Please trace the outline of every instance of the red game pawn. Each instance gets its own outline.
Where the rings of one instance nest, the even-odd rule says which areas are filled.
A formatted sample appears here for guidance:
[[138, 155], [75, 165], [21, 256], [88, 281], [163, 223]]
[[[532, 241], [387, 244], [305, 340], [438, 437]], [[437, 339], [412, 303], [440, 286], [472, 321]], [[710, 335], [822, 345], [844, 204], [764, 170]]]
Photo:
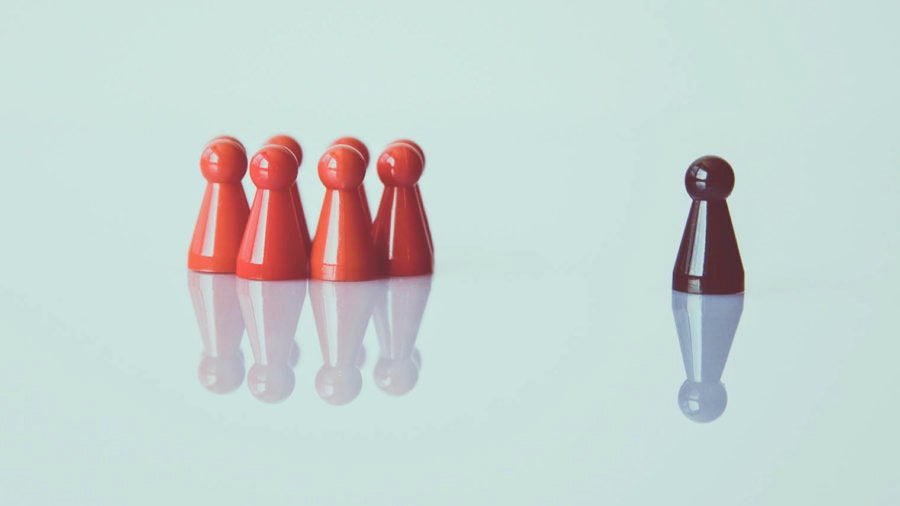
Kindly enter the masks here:
[[[295, 180], [290, 189], [296, 213], [306, 250], [308, 252], [311, 246], [311, 240], [307, 222], [301, 200], [298, 184]], [[293, 138], [287, 135], [276, 135], [268, 140], [265, 144], [271, 144], [283, 146], [287, 148], [297, 157], [298, 167], [302, 164], [303, 154], [300, 144]]]
[[232, 136], [228, 135], [221, 135], [213, 138], [210, 142], [221, 140], [227, 140], [239, 145], [242, 150], [246, 153], [245, 146], [236, 138]]
[[245, 279], [268, 280], [302, 279], [307, 277], [308, 257], [296, 216], [290, 189], [291, 184], [296, 180], [298, 164], [295, 156], [285, 146], [265, 145], [250, 160], [250, 174], [257, 190], [238, 255], [236, 275]]
[[207, 180], [207, 185], [199, 214], [196, 223], [189, 251], [188, 268], [195, 271], [219, 273], [234, 273], [239, 248], [249, 212], [247, 200], [241, 181], [247, 170], [247, 157], [242, 145], [238, 142], [223, 138], [218, 138], [209, 142], [205, 147], [200, 160], [201, 172]]
[[713, 156], [705, 156], [694, 161], [685, 173], [685, 188], [693, 200], [674, 267], [672, 288], [676, 291], [699, 294], [731, 294], [744, 292], [744, 271], [726, 199], [733, 190], [735, 179], [731, 166], [723, 159]]
[[381, 277], [385, 263], [377, 255], [372, 241], [371, 224], [366, 218], [364, 208], [365, 204], [359, 197], [359, 187], [365, 175], [365, 160], [360, 152], [346, 144], [330, 148], [321, 158], [318, 165], [319, 177], [327, 189], [310, 255], [310, 276], [314, 279], [333, 281], [362, 281]]
[[410, 144], [399, 142], [390, 144], [378, 159], [378, 173], [385, 186], [378, 212], [373, 227], [373, 238], [379, 254], [386, 258], [388, 263], [388, 272], [390, 276], [411, 276], [429, 274], [433, 272], [433, 251], [430, 240], [427, 223], [417, 184], [423, 170], [424, 162], [418, 151]]
[[[360, 140], [354, 137], [341, 137], [330, 144], [329, 147], [333, 147], [339, 145], [346, 145], [355, 149], [361, 153], [364, 159], [366, 168], [368, 167], [370, 160], [370, 154], [365, 144]], [[364, 209], [368, 222], [372, 221], [371, 211], [369, 206], [364, 183], [360, 185], [359, 190], [360, 198], [365, 205]]]
[[[409, 139], [400, 139], [393, 142], [392, 144], [401, 143], [407, 144], [413, 147], [418, 152], [422, 159], [423, 169], [426, 162], [424, 151], [419, 144]], [[427, 233], [429, 246], [433, 255], [433, 243], [427, 216], [423, 207], [421, 209]], [[422, 202], [420, 188], [418, 184], [414, 186], [421, 206]]]

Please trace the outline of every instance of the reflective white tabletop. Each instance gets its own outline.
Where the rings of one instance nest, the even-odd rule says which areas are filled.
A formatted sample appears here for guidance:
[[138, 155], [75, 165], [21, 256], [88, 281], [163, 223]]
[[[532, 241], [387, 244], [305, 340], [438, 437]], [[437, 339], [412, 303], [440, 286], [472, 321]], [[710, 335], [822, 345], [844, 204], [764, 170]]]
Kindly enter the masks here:
[[[7, 71], [0, 85], [0, 152], [4, 154], [0, 302], [0, 504], [295, 504], [336, 505], [443, 504], [892, 505], [900, 503], [897, 288], [900, 284], [897, 118], [896, 4], [830, 8], [821, 4], [714, 6], [664, 2], [569, 5], [396, 4], [390, 5], [110, 5], [49, 6], [14, 1], [0, 18], [0, 55]], [[203, 190], [198, 161], [203, 144], [218, 133], [238, 136], [250, 149], [280, 130], [298, 136], [306, 153], [298, 181], [312, 229], [323, 199], [314, 164], [331, 139], [359, 135], [374, 155], [393, 138], [413, 137], [428, 153], [421, 188], [436, 246], [434, 277], [338, 286], [311, 282], [264, 284], [186, 272], [187, 249]], [[682, 179], [689, 162], [704, 154], [720, 154], [734, 166], [737, 182], [729, 203], [747, 276], [743, 299], [672, 295], [670, 276], [690, 203]], [[365, 184], [374, 209], [382, 190], [371, 166]]]

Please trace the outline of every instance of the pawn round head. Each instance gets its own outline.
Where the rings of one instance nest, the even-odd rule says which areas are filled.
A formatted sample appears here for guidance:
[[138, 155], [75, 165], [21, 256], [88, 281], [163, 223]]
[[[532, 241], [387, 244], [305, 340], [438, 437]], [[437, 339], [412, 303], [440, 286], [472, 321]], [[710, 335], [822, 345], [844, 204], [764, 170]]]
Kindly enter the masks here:
[[229, 139], [219, 138], [211, 141], [205, 146], [200, 158], [200, 166], [202, 174], [210, 183], [239, 183], [247, 172], [247, 156], [242, 145]]
[[710, 422], [720, 417], [727, 405], [727, 393], [723, 384], [719, 382], [709, 383], [693, 382], [688, 380], [684, 382], [678, 393], [678, 400], [680, 409], [687, 418], [695, 422], [702, 423]]
[[341, 137], [332, 142], [329, 147], [333, 147], [339, 145], [346, 145], [358, 150], [363, 157], [366, 166], [368, 166], [370, 159], [370, 154], [367, 147], [360, 139], [353, 137]]
[[294, 155], [296, 157], [298, 166], [302, 164], [303, 156], [303, 151], [298, 141], [290, 136], [281, 134], [272, 137], [265, 142], [265, 144], [280, 145], [290, 150]]
[[688, 193], [694, 200], [723, 200], [729, 196], [733, 189], [735, 180], [733, 169], [724, 159], [714, 156], [705, 156], [696, 160], [690, 165], [685, 174], [685, 186]]
[[355, 399], [360, 393], [362, 386], [362, 377], [360, 371], [353, 366], [339, 367], [334, 367], [324, 366], [317, 374], [315, 380], [316, 389], [320, 397], [331, 405], [343, 405], [348, 403]]
[[248, 387], [254, 397], [261, 401], [268, 403], [278, 403], [288, 398], [294, 390], [295, 382], [295, 377], [293, 371], [288, 367], [284, 365], [269, 365], [255, 364], [249, 369], [247, 377]]
[[203, 386], [211, 392], [219, 394], [229, 393], [235, 390], [242, 384], [244, 377], [244, 355], [238, 350], [236, 353], [222, 356], [203, 356], [198, 367], [198, 378]]
[[318, 164], [318, 172], [320, 180], [328, 189], [337, 190], [349, 190], [358, 188], [362, 183], [365, 176], [366, 163], [362, 153], [350, 146], [341, 144], [330, 147], [321, 157]]
[[425, 156], [424, 151], [418, 143], [409, 139], [403, 138], [405, 139], [399, 139], [392, 142], [391, 144], [402, 143], [407, 144], [413, 147], [419, 154], [422, 159], [423, 167], [425, 163]]
[[238, 145], [246, 153], [245, 146], [235, 137], [228, 135], [221, 135], [213, 138], [209, 143], [219, 140], [227, 140], [232, 142]]
[[424, 166], [424, 160], [417, 150], [411, 145], [403, 142], [396, 142], [389, 145], [378, 159], [377, 167], [379, 176], [383, 183], [388, 186], [411, 186], [417, 183], [422, 174]]
[[250, 176], [255, 185], [261, 189], [282, 189], [289, 188], [296, 180], [298, 172], [298, 166], [297, 159], [290, 150], [283, 146], [277, 145], [265, 145], [250, 159]]
[[400, 396], [406, 394], [416, 385], [419, 375], [419, 366], [411, 357], [398, 361], [394, 361], [386, 359], [380, 359], [376, 365], [373, 372], [373, 377], [378, 387], [387, 394], [395, 396]]

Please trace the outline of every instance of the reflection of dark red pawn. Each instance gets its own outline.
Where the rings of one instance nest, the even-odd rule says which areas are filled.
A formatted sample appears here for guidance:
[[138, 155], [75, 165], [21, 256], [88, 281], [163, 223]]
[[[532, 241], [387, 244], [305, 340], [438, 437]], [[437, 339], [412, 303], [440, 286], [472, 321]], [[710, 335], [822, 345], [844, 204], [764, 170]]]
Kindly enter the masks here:
[[730, 165], [723, 159], [713, 156], [705, 156], [694, 161], [685, 174], [685, 188], [693, 200], [673, 272], [673, 289], [681, 292], [703, 294], [725, 294], [740, 293], [744, 291], [744, 271], [726, 199], [734, 187], [734, 174]]
[[433, 272], [433, 251], [423, 206], [418, 188], [418, 181], [422, 174], [424, 167], [423, 157], [412, 145], [402, 142], [396, 142], [389, 145], [378, 159], [378, 173], [385, 187], [373, 227], [373, 236], [378, 253], [387, 259], [390, 276], [411, 276], [429, 274]]
[[300, 279], [307, 277], [307, 253], [296, 216], [290, 189], [297, 177], [297, 159], [286, 147], [275, 145], [266, 145], [253, 156], [250, 163], [250, 175], [257, 189], [238, 256], [236, 273], [240, 278], [262, 280], [277, 280]]
[[189, 251], [188, 268], [195, 271], [219, 273], [233, 273], [242, 236], [249, 212], [249, 208], [241, 181], [247, 170], [247, 157], [242, 145], [237, 141], [224, 138], [217, 138], [209, 142], [203, 150], [200, 161], [201, 171], [207, 183], [200, 211], [198, 215]]
[[[311, 240], [307, 222], [303, 208], [297, 181], [295, 180], [290, 189], [292, 199], [294, 204], [298, 222], [304, 243], [308, 252], [311, 245]], [[303, 155], [302, 149], [298, 141], [290, 136], [281, 134], [274, 136], [267, 140], [265, 144], [279, 145], [287, 148], [293, 153], [297, 160], [298, 167], [302, 165]]]

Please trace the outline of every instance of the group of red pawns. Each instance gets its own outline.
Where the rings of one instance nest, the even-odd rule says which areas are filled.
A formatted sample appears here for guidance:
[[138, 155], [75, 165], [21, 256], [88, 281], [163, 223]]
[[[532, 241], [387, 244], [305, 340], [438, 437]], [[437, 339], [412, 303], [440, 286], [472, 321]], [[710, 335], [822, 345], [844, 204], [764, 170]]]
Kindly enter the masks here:
[[385, 187], [373, 222], [362, 182], [369, 162], [369, 153], [364, 143], [353, 137], [340, 138], [333, 142], [318, 161], [318, 173], [326, 192], [315, 235], [311, 238], [304, 213], [296, 180], [303, 155], [300, 144], [291, 136], [279, 135], [270, 139], [249, 160], [250, 177], [258, 189], [250, 207], [241, 181], [247, 171], [248, 159], [245, 147], [234, 137], [222, 136], [211, 139], [202, 152], [200, 166], [207, 185], [187, 259], [189, 269], [202, 272], [233, 273], [242, 278], [260, 280], [312, 279], [334, 281], [362, 281], [389, 276], [413, 276], [433, 273], [433, 244], [418, 184], [425, 162], [424, 152], [415, 142], [403, 139], [390, 143], [376, 161], [378, 174]]

